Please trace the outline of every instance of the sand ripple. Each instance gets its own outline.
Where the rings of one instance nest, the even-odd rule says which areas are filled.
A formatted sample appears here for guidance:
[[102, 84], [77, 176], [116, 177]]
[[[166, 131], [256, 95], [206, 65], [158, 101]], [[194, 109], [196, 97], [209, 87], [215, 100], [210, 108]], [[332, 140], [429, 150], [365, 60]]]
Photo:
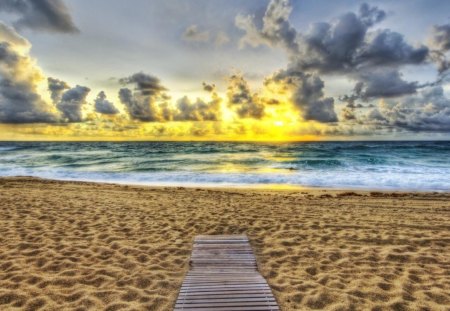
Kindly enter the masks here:
[[171, 310], [188, 266], [192, 239], [197, 234], [220, 234], [247, 233], [255, 250], [261, 271], [271, 286], [282, 310], [447, 310], [450, 306], [450, 196], [445, 194], [401, 194], [307, 191], [259, 191], [168, 188], [162, 189], [82, 183], [65, 183], [23, 178], [0, 179], [0, 310]]

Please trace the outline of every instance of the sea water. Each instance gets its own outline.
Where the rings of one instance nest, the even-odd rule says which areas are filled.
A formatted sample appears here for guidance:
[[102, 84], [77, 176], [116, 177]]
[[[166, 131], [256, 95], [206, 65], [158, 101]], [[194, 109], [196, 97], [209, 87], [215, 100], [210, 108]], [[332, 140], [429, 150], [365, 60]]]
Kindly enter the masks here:
[[54, 179], [171, 186], [294, 186], [334, 188], [450, 191], [450, 142], [430, 141], [397, 142], [314, 142], [280, 143], [204, 142], [0, 142], [0, 176], [32, 176]]

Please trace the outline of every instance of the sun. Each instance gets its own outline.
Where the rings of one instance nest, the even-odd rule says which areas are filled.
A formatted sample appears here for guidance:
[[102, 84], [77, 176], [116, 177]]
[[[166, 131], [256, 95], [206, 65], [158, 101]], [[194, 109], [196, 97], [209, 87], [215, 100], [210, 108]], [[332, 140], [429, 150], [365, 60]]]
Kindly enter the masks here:
[[274, 125], [278, 127], [280, 127], [284, 125], [284, 122], [282, 121], [274, 121]]

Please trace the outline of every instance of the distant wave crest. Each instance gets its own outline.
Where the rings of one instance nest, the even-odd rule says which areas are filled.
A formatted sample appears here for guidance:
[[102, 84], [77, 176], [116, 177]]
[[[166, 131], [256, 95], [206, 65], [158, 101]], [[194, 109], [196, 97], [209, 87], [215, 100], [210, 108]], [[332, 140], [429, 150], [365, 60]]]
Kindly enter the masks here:
[[273, 184], [339, 188], [407, 190], [429, 190], [450, 191], [450, 162], [444, 159], [450, 158], [450, 142], [344, 142], [342, 143], [306, 143], [272, 144], [228, 143], [0, 143], [0, 176], [32, 176], [56, 179], [154, 185], [219, 186], [240, 186]]

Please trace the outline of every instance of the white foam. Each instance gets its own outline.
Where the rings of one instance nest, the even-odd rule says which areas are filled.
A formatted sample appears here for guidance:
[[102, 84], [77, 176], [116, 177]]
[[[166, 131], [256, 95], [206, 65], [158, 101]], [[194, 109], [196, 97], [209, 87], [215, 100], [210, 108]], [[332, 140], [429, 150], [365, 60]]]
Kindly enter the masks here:
[[32, 176], [51, 179], [84, 181], [147, 185], [152, 186], [158, 185], [171, 186], [234, 186], [269, 185], [278, 184], [296, 186], [333, 188], [405, 190], [450, 191], [450, 181], [448, 177], [450, 173], [435, 172], [426, 174], [419, 174], [415, 172], [396, 172], [390, 171], [368, 172], [363, 173], [356, 171], [309, 171], [279, 174], [267, 173], [214, 173], [192, 172], [164, 172], [142, 173], [119, 173], [70, 171], [59, 169], [22, 169], [4, 170], [0, 172], [1, 176]]
[[11, 146], [0, 146], [0, 152], [7, 151], [11, 151], [17, 149], [17, 147]]

